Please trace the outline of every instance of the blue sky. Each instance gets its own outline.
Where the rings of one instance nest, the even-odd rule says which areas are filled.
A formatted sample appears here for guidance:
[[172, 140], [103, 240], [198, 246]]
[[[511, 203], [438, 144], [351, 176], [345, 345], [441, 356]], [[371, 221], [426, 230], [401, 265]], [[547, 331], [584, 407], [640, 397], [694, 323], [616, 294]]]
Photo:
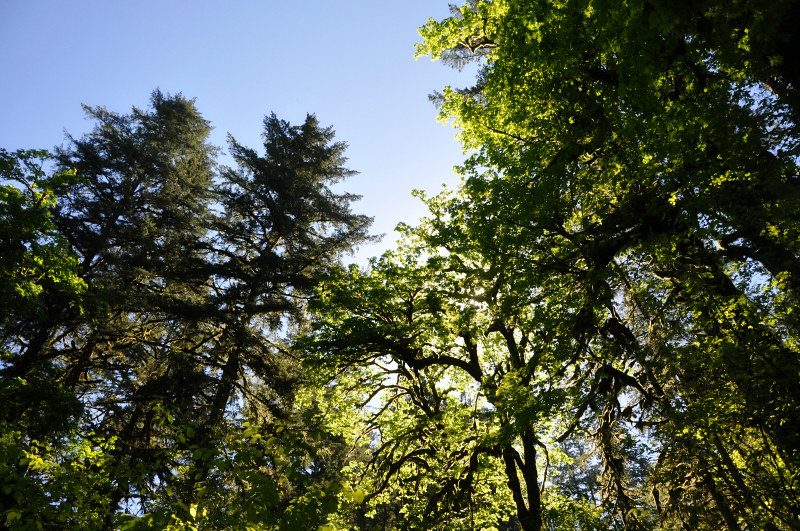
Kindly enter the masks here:
[[356, 258], [360, 262], [392, 245], [394, 226], [400, 221], [414, 223], [426, 210], [410, 193], [414, 188], [436, 193], [444, 183], [452, 187], [460, 181], [451, 168], [464, 159], [451, 127], [436, 123], [436, 111], [426, 96], [446, 85], [466, 85], [472, 78], [427, 59], [413, 59], [418, 27], [431, 17], [442, 18], [448, 14], [448, 0], [296, 0], [290, 1], [124, 0], [0, 0], [0, 65], [2, 93], [0, 100], [0, 148], [49, 148], [63, 143], [65, 131], [78, 137], [92, 128], [82, 113], [81, 103], [125, 113], [133, 106], [145, 107], [154, 88], [196, 98], [198, 107], [215, 128], [211, 142], [224, 148], [227, 132], [246, 146], [259, 147], [262, 117], [273, 110], [281, 118], [297, 124], [313, 112], [323, 125], [333, 125], [338, 139], [348, 142], [349, 168], [361, 172], [341, 188], [364, 196], [354, 209], [375, 218], [374, 233], [388, 233], [381, 244], [361, 249]]

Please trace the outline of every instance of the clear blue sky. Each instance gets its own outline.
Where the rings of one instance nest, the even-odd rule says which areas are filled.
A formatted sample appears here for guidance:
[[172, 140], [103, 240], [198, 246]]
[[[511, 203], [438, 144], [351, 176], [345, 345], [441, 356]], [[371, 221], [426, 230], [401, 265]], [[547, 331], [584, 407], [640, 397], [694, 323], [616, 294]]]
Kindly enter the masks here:
[[338, 139], [348, 142], [348, 167], [361, 173], [347, 182], [342, 189], [364, 196], [354, 209], [375, 218], [374, 233], [388, 233], [382, 244], [360, 250], [358, 262], [392, 245], [392, 230], [399, 221], [413, 223], [426, 211], [409, 193], [415, 188], [435, 192], [443, 185], [459, 183], [451, 168], [464, 159], [451, 127], [436, 123], [436, 111], [426, 95], [447, 85], [466, 85], [472, 77], [426, 59], [413, 60], [417, 30], [429, 17], [442, 18], [448, 14], [448, 0], [285, 0], [220, 1], [202, 0], [0, 0], [0, 66], [2, 93], [0, 100], [0, 147], [10, 150], [21, 148], [48, 148], [63, 144], [65, 131], [77, 137], [90, 130], [80, 103], [126, 113], [134, 106], [145, 107], [154, 88], [195, 98], [199, 109], [215, 128], [211, 142], [222, 147], [229, 132], [242, 144], [259, 148], [262, 116], [273, 111], [281, 118], [297, 124], [313, 112], [323, 125], [333, 125]]

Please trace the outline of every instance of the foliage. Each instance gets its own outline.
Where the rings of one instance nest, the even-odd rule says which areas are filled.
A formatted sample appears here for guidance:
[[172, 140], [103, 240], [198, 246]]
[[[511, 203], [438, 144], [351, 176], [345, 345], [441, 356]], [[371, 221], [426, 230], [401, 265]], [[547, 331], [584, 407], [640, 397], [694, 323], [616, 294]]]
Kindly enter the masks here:
[[0, 275], [0, 298], [6, 302], [0, 310], [0, 324], [4, 325], [17, 314], [29, 315], [36, 314], [46, 293], [64, 298], [67, 305], [80, 306], [80, 296], [87, 288], [76, 272], [77, 263], [66, 242], [58, 233], [52, 219], [51, 210], [55, 204], [58, 191], [67, 188], [78, 181], [74, 170], [68, 169], [48, 177], [42, 167], [43, 161], [50, 156], [48, 152], [40, 150], [17, 151], [12, 154], [0, 148], [0, 176], [3, 182], [0, 192], [0, 243], [3, 249], [2, 271]]
[[[790, 46], [798, 40], [791, 20], [798, 7], [790, 2], [763, 5], [751, 2], [652, 3], [495, 1], [465, 4], [460, 15], [424, 26], [419, 52], [437, 57], [446, 50], [479, 44], [485, 58], [476, 90], [444, 90], [440, 114], [460, 129], [464, 147], [476, 152], [465, 164], [461, 195], [446, 205], [442, 231], [457, 229], [481, 257], [497, 256], [510, 271], [505, 283], [537, 305], [550, 342], [530, 359], [566, 350], [564, 370], [581, 370], [588, 409], [574, 420], [596, 426], [595, 444], [603, 463], [606, 501], [627, 527], [687, 525], [692, 528], [797, 527], [797, 431], [789, 428], [800, 420], [796, 305], [798, 260], [797, 70]], [[652, 449], [652, 472], [646, 475], [651, 501], [645, 508], [631, 479], [633, 464], [625, 449], [635, 429], [643, 430]]]
[[[469, 1], [444, 20], [427, 22], [417, 52], [459, 67], [469, 58], [481, 64], [474, 87], [444, 90], [437, 98], [441, 120], [453, 123], [469, 157], [460, 170], [465, 178], [458, 193], [427, 199], [430, 216], [418, 229], [406, 231], [406, 243], [365, 270], [344, 272], [323, 284], [316, 308], [321, 320], [307, 347], [325, 364], [355, 373], [381, 390], [381, 406], [371, 423], [377, 436], [371, 490], [376, 499], [386, 492], [401, 503], [412, 526], [459, 525], [472, 504], [476, 488], [468, 478], [482, 469], [480, 459], [467, 463], [468, 456], [485, 455], [502, 474], [521, 528], [793, 529], [797, 527], [800, 405], [800, 361], [797, 348], [798, 242], [798, 132], [796, 3], [540, 1]], [[597, 470], [589, 475], [570, 467], [576, 457]], [[501, 513], [509, 500], [493, 496], [485, 502]]]
[[349, 211], [355, 196], [333, 192], [332, 185], [348, 177], [342, 144], [311, 115], [298, 127], [270, 115], [264, 119], [263, 153], [228, 139], [234, 168], [222, 167], [208, 139], [210, 127], [190, 99], [154, 92], [149, 108], [122, 114], [86, 107], [96, 129], [55, 152], [53, 172], [44, 171], [47, 152], [0, 152], [2, 273], [0, 392], [0, 524], [10, 529], [64, 528], [119, 529], [550, 529], [797, 529], [800, 510], [800, 382], [798, 117], [797, 2], [542, 0], [469, 0], [443, 21], [428, 20], [416, 51], [458, 68], [473, 60], [480, 66], [474, 87], [446, 88], [435, 97], [442, 121], [454, 124], [467, 154], [459, 190], [423, 198], [430, 213], [417, 227], [400, 226], [401, 243], [365, 268], [339, 266], [341, 256], [365, 238], [369, 220]]
[[264, 119], [264, 155], [230, 140], [235, 169], [217, 165], [218, 150], [206, 142], [211, 127], [188, 98], [154, 92], [147, 108], [120, 115], [100, 107], [85, 109], [96, 125], [93, 131], [56, 151], [54, 177], [45, 178], [46, 152], [2, 153], [3, 178], [17, 182], [3, 186], [3, 294], [13, 302], [3, 309], [1, 396], [10, 407], [2, 416], [3, 494], [0, 500], [0, 522], [13, 530], [43, 527], [212, 529], [219, 528], [290, 529], [321, 525], [346, 501], [340, 491], [346, 444], [331, 438], [338, 430], [304, 396], [315, 391], [303, 388], [300, 365], [284, 341], [291, 330], [303, 328], [305, 302], [318, 278], [366, 236], [369, 219], [349, 211], [354, 195], [336, 193], [329, 187], [354, 173], [343, 167], [345, 145], [311, 115], [298, 127], [270, 115]]

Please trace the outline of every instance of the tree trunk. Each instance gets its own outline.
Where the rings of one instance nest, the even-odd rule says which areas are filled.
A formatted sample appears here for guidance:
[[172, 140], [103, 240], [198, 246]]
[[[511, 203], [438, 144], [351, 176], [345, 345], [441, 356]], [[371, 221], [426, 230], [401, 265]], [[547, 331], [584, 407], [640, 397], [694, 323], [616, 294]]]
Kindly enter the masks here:
[[[526, 451], [527, 463], [523, 462], [519, 454], [509, 443], [503, 448], [502, 452], [507, 479], [507, 483], [512, 493], [517, 510], [517, 516], [524, 531], [542, 531], [542, 520], [540, 496], [538, 483], [535, 479], [536, 477], [535, 450], [532, 456], [528, 456]], [[527, 501], [526, 501], [517, 471], [517, 459], [522, 466], [523, 477], [526, 481], [527, 493]], [[533, 484], [528, 483], [531, 478], [535, 478]]]

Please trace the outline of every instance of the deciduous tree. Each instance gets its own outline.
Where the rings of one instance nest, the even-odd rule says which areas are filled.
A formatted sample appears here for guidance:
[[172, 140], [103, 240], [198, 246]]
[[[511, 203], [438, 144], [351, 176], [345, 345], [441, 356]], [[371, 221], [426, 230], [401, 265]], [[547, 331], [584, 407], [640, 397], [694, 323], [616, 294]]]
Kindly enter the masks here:
[[[521, 526], [538, 531], [561, 500], [586, 509], [581, 516], [607, 527], [721, 529], [798, 527], [798, 423], [800, 419], [800, 359], [797, 348], [798, 242], [797, 62], [789, 51], [796, 40], [794, 2], [619, 3], [600, 1], [529, 2], [469, 1], [446, 19], [425, 24], [418, 52], [459, 65], [472, 56], [481, 65], [474, 87], [445, 89], [437, 98], [443, 120], [452, 122], [470, 156], [461, 169], [464, 180], [457, 195], [429, 200], [431, 215], [403, 250], [332, 282], [320, 296], [321, 316], [316, 347], [324, 359], [354, 367], [371, 363], [384, 368], [376, 383], [389, 398], [374, 423], [381, 437], [375, 464], [378, 493], [395, 476], [397, 489], [411, 498], [407, 485], [423, 485], [420, 510], [410, 500], [408, 513], [457, 519], [472, 494], [466, 455], [482, 448], [501, 463]], [[548, 502], [544, 455], [553, 455], [573, 435], [602, 468], [597, 493], [562, 486]], [[493, 419], [484, 439], [460, 440], [467, 454], [454, 453], [436, 439], [449, 431], [436, 417], [470, 409], [446, 392], [465, 379], [485, 396], [484, 414]], [[562, 479], [568, 459], [562, 456], [557, 468]], [[459, 435], [473, 436], [467, 420]]]
[[597, 448], [603, 458], [609, 498], [628, 527], [650, 525], [637, 515], [642, 507], [626, 490], [627, 465], [614, 434], [644, 428], [654, 446], [653, 501], [660, 525], [739, 529], [764, 523], [786, 529], [797, 526], [797, 491], [791, 479], [798, 469], [797, 432], [786, 427], [800, 421], [800, 387], [796, 315], [798, 256], [797, 79], [795, 58], [787, 50], [798, 38], [791, 24], [797, 3], [707, 2], [689, 4], [589, 2], [468, 2], [455, 17], [425, 25], [419, 52], [435, 58], [452, 49], [481, 48], [485, 57], [477, 85], [472, 91], [444, 90], [440, 114], [460, 129], [465, 148], [476, 151], [464, 167], [463, 197], [448, 209], [457, 224], [465, 227], [479, 254], [500, 256], [513, 265], [515, 281], [554, 294], [542, 307], [557, 320], [551, 349], [574, 345], [569, 365], [594, 373], [584, 382], [589, 394], [607, 401], [592, 415], [597, 423]]

